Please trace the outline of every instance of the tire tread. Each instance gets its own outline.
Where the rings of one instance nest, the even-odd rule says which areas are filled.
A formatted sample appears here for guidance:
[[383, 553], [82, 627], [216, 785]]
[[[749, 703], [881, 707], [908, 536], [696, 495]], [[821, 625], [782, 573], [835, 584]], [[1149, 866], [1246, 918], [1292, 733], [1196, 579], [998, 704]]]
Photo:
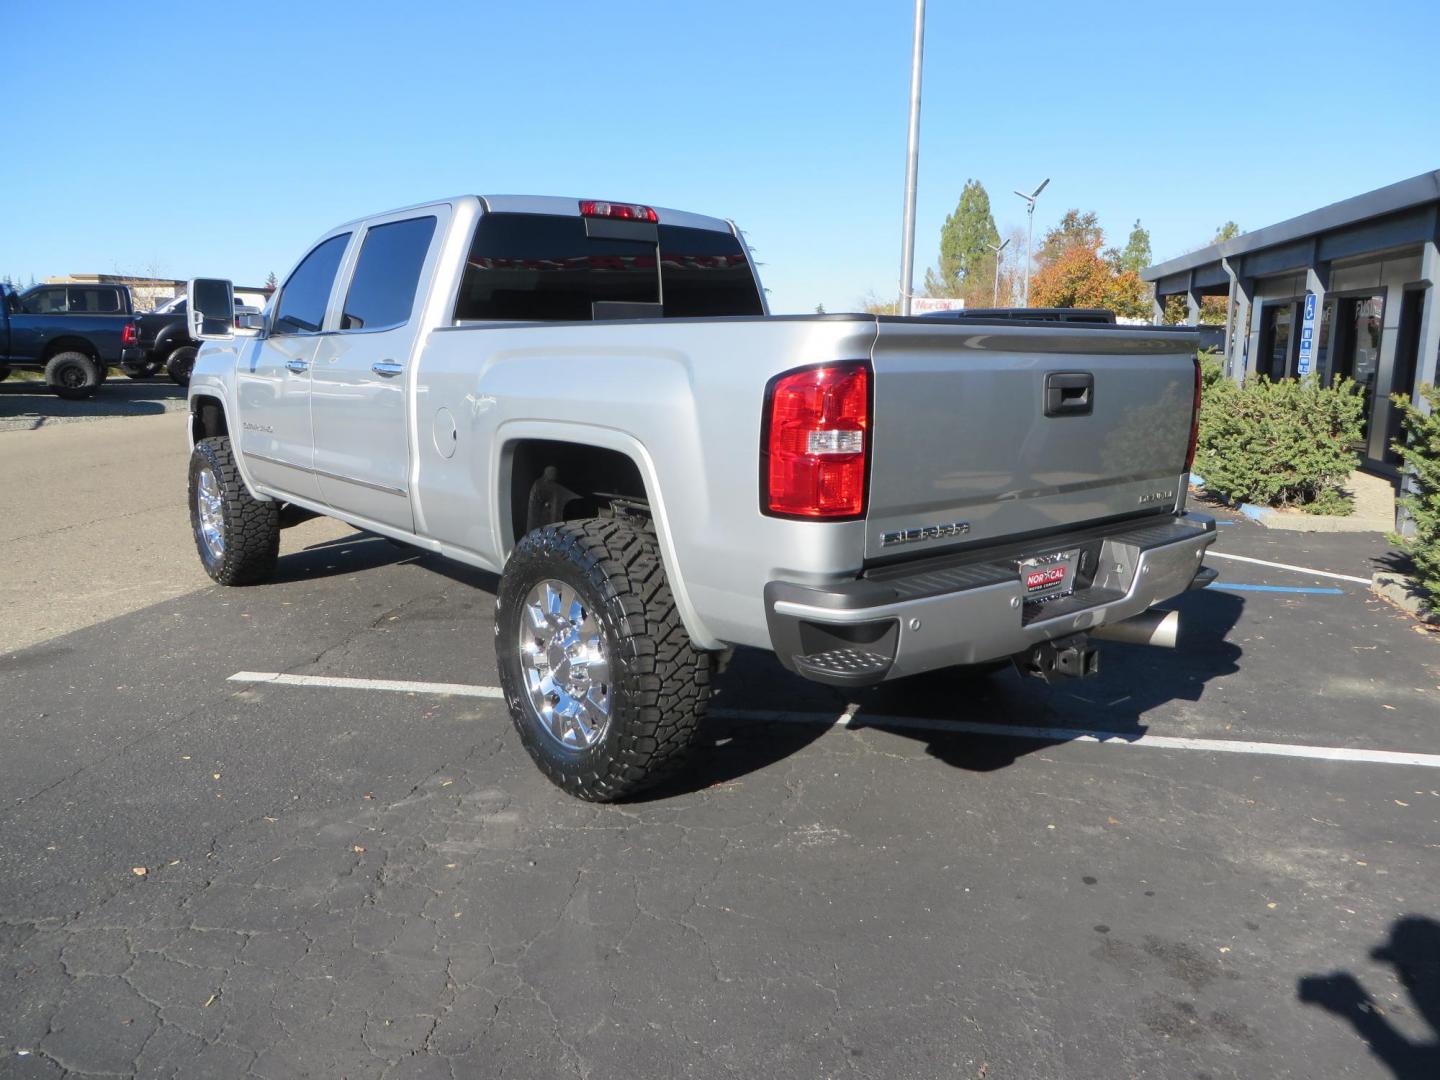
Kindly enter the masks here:
[[694, 646], [681, 620], [650, 524], [609, 516], [542, 526], [522, 539], [506, 570], [497, 602], [497, 649], [512, 648], [510, 628], [503, 630], [500, 615], [517, 590], [530, 588], [531, 576], [544, 576], [544, 565], [560, 559], [578, 571], [599, 594], [616, 618], [621, 639], [613, 667], [611, 731], [599, 748], [569, 761], [534, 744], [547, 736], [535, 730], [529, 707], [501, 655], [500, 671], [512, 717], [536, 763], [556, 785], [582, 800], [602, 802], [623, 798], [665, 781], [683, 767], [710, 700], [712, 656]]
[[[221, 585], [236, 586], [260, 583], [272, 577], [278, 558], [280, 528], [277, 502], [256, 500], [246, 487], [235, 461], [229, 437], [220, 436], [202, 439], [195, 445], [190, 473], [189, 495], [192, 530], [201, 561], [210, 577]], [[211, 564], [199, 529], [196, 499], [196, 476], [202, 462], [209, 465], [219, 482], [224, 502], [225, 550], [223, 558], [217, 563]]]

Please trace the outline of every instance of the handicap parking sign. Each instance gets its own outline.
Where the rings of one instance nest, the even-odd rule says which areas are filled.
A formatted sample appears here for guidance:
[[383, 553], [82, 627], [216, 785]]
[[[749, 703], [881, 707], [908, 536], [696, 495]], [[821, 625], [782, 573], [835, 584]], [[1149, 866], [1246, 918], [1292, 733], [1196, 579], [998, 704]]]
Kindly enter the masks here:
[[1308, 321], [1312, 321], [1315, 316], [1316, 295], [1312, 293], [1307, 295], [1305, 302], [1304, 313], [1303, 318]]

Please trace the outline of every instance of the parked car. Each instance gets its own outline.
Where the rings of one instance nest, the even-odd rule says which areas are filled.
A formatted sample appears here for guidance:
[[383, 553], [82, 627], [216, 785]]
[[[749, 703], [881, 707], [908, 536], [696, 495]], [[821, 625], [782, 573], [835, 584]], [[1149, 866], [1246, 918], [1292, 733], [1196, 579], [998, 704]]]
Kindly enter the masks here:
[[[180, 386], [188, 385], [199, 344], [189, 336], [187, 297], [182, 295], [167, 302], [153, 312], [137, 316], [138, 342], [141, 355], [137, 360], [122, 365], [122, 369], [132, 379], [148, 378], [163, 370]], [[238, 303], [235, 308], [237, 318], [243, 314], [258, 314], [260, 309]]]
[[614, 800], [659, 781], [682, 762], [708, 706], [712, 676], [730, 646], [766, 648], [796, 675], [845, 688], [931, 672], [963, 707], [962, 680], [1004, 662], [1051, 681], [1095, 672], [1099, 638], [1171, 644], [1178, 615], [1152, 607], [1216, 576], [1202, 565], [1215, 522], [1184, 508], [1200, 388], [1194, 336], [1103, 325], [837, 315], [769, 317], [748, 248], [732, 223], [698, 214], [591, 200], [467, 196], [340, 225], [317, 241], [289, 275], [252, 338], [235, 338], [229, 282], [192, 282], [192, 332], [205, 339], [190, 384], [189, 506], [198, 554], [209, 576], [225, 586], [264, 581], [275, 570], [280, 527], [298, 514], [321, 514], [500, 575], [494, 627], [498, 669], [510, 715], [529, 754], [552, 781], [581, 799]]
[[39, 285], [17, 294], [0, 285], [0, 379], [7, 378], [13, 368], [43, 370], [48, 388], [64, 399], [81, 399], [91, 396], [105, 380], [109, 366], [135, 361], [140, 356], [130, 293], [124, 285]]

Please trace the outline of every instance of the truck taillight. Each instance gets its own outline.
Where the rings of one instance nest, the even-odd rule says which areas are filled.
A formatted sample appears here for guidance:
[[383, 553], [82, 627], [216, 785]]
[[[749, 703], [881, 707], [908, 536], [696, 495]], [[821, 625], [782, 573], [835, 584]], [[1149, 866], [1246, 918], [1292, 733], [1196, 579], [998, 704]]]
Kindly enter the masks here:
[[768, 388], [762, 435], [763, 510], [768, 514], [823, 519], [855, 518], [864, 514], [866, 493], [869, 409], [869, 368], [863, 361], [802, 369], [775, 377]]
[[134, 345], [138, 340], [138, 328], [136, 324], [132, 322], [127, 324], [122, 328], [121, 343], [126, 346]]
[[594, 200], [580, 200], [579, 205], [581, 215], [587, 217], [603, 217], [654, 223], [658, 222], [658, 214], [652, 207], [635, 204], [625, 204]]
[[1192, 421], [1186, 461], [1186, 469], [1187, 473], [1192, 468], [1198, 444], [1199, 422], [1199, 416], [1202, 398], [1202, 381], [1200, 360], [1196, 356], [1193, 361], [1194, 365], [1193, 400], [1192, 405]]

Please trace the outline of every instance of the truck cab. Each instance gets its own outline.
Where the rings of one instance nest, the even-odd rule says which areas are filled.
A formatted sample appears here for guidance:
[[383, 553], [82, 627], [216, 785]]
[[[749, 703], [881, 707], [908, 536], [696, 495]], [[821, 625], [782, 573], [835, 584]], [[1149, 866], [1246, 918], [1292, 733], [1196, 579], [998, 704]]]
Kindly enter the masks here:
[[60, 397], [75, 400], [91, 396], [104, 381], [108, 368], [139, 357], [138, 335], [129, 288], [122, 285], [50, 283], [16, 293], [0, 286], [0, 378], [7, 377], [13, 368], [28, 368], [44, 372], [47, 386]]

